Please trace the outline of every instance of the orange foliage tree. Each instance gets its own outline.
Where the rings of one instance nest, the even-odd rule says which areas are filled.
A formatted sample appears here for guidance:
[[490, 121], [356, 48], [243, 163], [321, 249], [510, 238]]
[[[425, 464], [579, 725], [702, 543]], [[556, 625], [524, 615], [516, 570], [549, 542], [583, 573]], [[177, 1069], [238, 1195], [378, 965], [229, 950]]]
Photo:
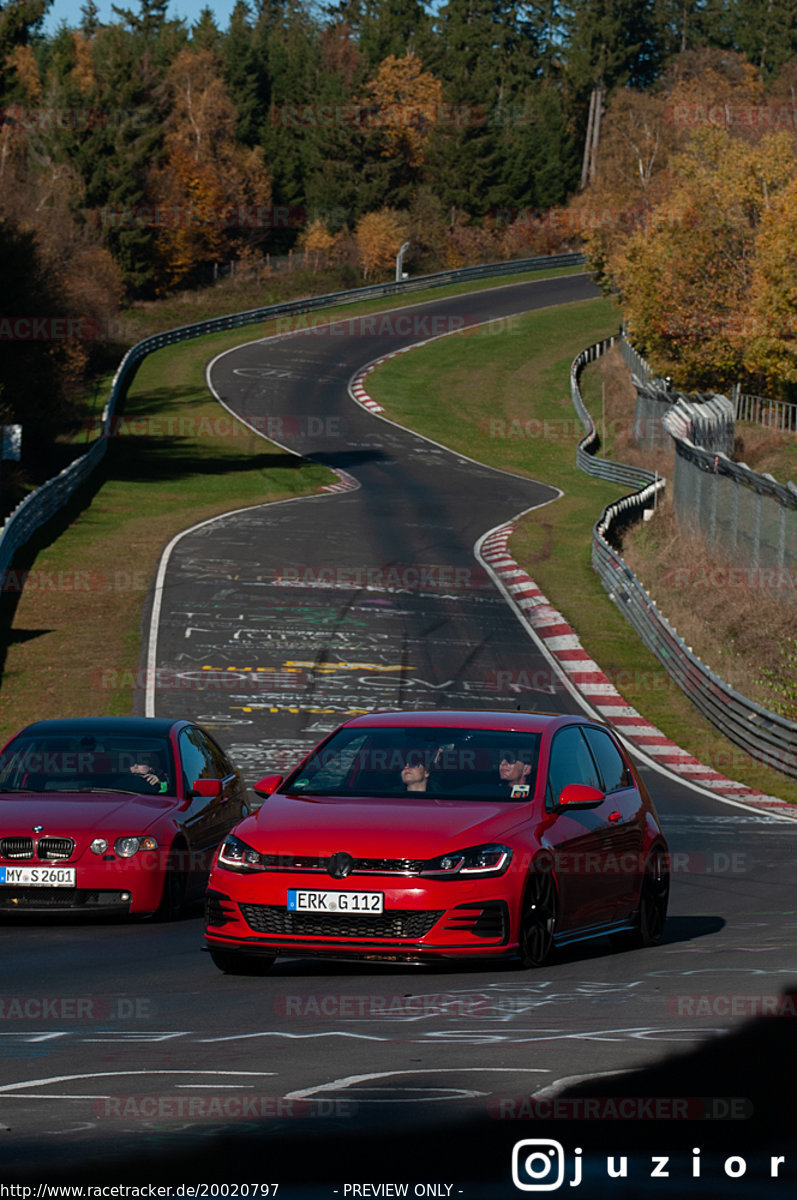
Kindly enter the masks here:
[[311, 256], [313, 269], [327, 265], [335, 244], [335, 239], [324, 219], [320, 217], [311, 222], [299, 237], [299, 247], [307, 254]]
[[661, 373], [673, 375], [680, 386], [725, 387], [762, 362], [763, 343], [758, 342], [758, 360], [748, 350], [753, 271], [759, 270], [758, 304], [767, 305], [763, 261], [755, 251], [759, 234], [772, 227], [771, 209], [797, 171], [793, 130], [774, 130], [760, 78], [738, 53], [704, 50], [678, 55], [663, 76], [661, 88], [651, 93], [618, 92], [611, 100], [603, 126], [597, 179], [569, 205], [574, 231], [579, 232], [593, 270], [606, 289], [620, 290], [626, 320], [637, 343]]
[[152, 174], [152, 192], [156, 202], [155, 221], [159, 229], [160, 291], [166, 291], [189, 279], [201, 265], [234, 256], [245, 245], [265, 241], [270, 231], [271, 187], [262, 149], [242, 147], [235, 139], [236, 111], [222, 82], [213, 52], [206, 49], [184, 49], [177, 55], [165, 80], [173, 103], [166, 122], [165, 163]]
[[424, 70], [419, 59], [411, 52], [401, 58], [389, 54], [381, 63], [377, 74], [367, 85], [364, 95], [358, 102], [363, 108], [361, 120], [366, 127], [379, 129], [382, 142], [382, 154], [386, 156], [401, 156], [414, 168], [424, 161], [427, 139], [430, 132], [441, 120], [443, 114], [442, 83], [430, 73]]
[[749, 306], [756, 240], [764, 216], [797, 169], [792, 138], [787, 132], [765, 136], [755, 145], [731, 137], [726, 130], [717, 128], [695, 133], [686, 151], [672, 160], [673, 187], [667, 201], [653, 209], [648, 225], [634, 233], [615, 262], [614, 275], [621, 289], [624, 312], [632, 336], [661, 372], [674, 375], [682, 387], [717, 387], [735, 382], [745, 365], [745, 321]]
[[378, 211], [366, 214], [358, 221], [355, 230], [355, 238], [364, 280], [380, 274], [385, 274], [393, 265], [397, 254], [407, 235], [407, 215], [390, 208], [384, 208]]
[[762, 376], [771, 391], [785, 390], [793, 397], [797, 378], [797, 173], [773, 202], [762, 218], [753, 264], [752, 295], [743, 357], [750, 374]]

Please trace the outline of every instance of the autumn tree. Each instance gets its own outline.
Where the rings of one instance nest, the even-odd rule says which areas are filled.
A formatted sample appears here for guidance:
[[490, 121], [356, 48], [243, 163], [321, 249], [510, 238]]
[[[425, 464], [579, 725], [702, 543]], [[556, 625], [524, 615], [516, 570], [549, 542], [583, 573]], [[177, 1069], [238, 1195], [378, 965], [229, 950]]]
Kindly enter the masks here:
[[152, 192], [158, 204], [157, 225], [161, 259], [160, 288], [165, 291], [195, 277], [202, 265], [220, 261], [224, 254], [233, 254], [238, 247], [265, 242], [270, 231], [269, 212], [271, 193], [262, 150], [244, 148], [235, 142], [236, 113], [219, 74], [217, 61], [211, 50], [186, 48], [177, 56], [166, 79], [172, 105], [165, 126], [165, 164], [153, 174]]
[[407, 220], [405, 215], [390, 208], [384, 208], [379, 211], [367, 214], [358, 221], [355, 231], [356, 242], [360, 264], [364, 279], [385, 275], [393, 268], [397, 254], [406, 238], [407, 228]]
[[13, 97], [9, 95], [9, 87], [13, 88], [13, 78], [16, 68], [13, 55], [17, 48], [29, 46], [32, 40], [40, 30], [43, 18], [49, 6], [50, 0], [16, 0], [16, 2], [5, 4], [0, 11], [0, 100], [5, 101]]
[[745, 336], [743, 351], [744, 366], [751, 375], [763, 377], [769, 394], [783, 394], [790, 399], [797, 397], [797, 168], [794, 175], [763, 215], [754, 254], [749, 312], [742, 331]]
[[299, 238], [299, 246], [311, 259], [313, 268], [317, 270], [320, 265], [326, 266], [335, 243], [334, 235], [330, 230], [325, 219], [320, 217], [310, 222]]
[[685, 151], [672, 159], [673, 188], [666, 201], [653, 211], [648, 225], [632, 234], [614, 272], [622, 295], [624, 312], [632, 337], [662, 373], [673, 375], [681, 387], [716, 387], [733, 384], [743, 367], [745, 355], [744, 321], [748, 310], [757, 237], [764, 217], [795, 173], [794, 147], [790, 134], [771, 134], [753, 146], [723, 130], [708, 129], [694, 134]]

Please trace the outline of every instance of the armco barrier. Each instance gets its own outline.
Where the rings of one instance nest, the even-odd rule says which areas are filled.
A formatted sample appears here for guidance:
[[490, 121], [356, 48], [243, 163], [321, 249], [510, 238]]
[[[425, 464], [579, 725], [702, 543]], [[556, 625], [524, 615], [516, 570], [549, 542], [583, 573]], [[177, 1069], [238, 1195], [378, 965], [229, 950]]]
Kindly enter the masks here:
[[461, 268], [401, 281], [370, 285], [361, 288], [267, 306], [183, 326], [143, 339], [127, 352], [117, 369], [103, 414], [100, 438], [88, 452], [24, 499], [7, 519], [0, 533], [0, 588], [16, 553], [40, 527], [59, 511], [77, 489], [92, 473], [107, 451], [107, 441], [117, 407], [140, 362], [149, 354], [163, 347], [207, 334], [231, 330], [281, 316], [302, 314], [332, 306], [440, 287], [448, 284], [554, 268], [583, 264], [585, 260], [581, 254], [563, 254]]
[[[701, 662], [660, 613], [651, 597], [610, 542], [612, 527], [621, 525], [651, 506], [657, 493], [666, 481], [640, 469], [635, 469], [639, 478], [639, 490], [605, 507], [593, 530], [592, 563], [607, 592], [648, 647], [695, 706], [726, 736], [757, 760], [797, 779], [797, 725], [766, 709], [735, 691]], [[588, 348], [574, 362], [570, 372], [574, 403], [580, 419], [594, 428], [578, 388], [578, 377], [583, 366], [606, 352], [615, 339], [609, 339]], [[599, 460], [591, 459], [585, 448], [589, 436], [578, 445], [577, 464], [591, 475], [623, 482], [619, 475], [596, 470]], [[607, 464], [612, 471], [620, 464]]]
[[576, 454], [577, 464], [580, 469], [591, 476], [635, 488], [639, 488], [655, 482], [659, 477], [649, 470], [596, 457], [600, 442], [598, 432], [581, 396], [579, 383], [581, 374], [585, 366], [601, 356], [615, 344], [617, 338], [611, 337], [589, 347], [576, 357], [571, 366], [571, 397], [577, 413], [585, 428], [585, 436], [578, 444]]

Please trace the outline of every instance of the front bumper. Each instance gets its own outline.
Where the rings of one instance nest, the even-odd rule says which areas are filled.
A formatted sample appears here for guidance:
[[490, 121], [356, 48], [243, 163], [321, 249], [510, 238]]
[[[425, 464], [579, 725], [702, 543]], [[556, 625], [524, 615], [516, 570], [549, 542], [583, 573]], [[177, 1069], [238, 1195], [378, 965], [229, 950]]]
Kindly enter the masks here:
[[344, 914], [297, 912], [287, 910], [284, 883], [281, 897], [273, 886], [256, 889], [260, 894], [239, 895], [237, 899], [211, 883], [206, 899], [206, 940], [208, 947], [258, 955], [323, 956], [417, 962], [436, 958], [505, 956], [517, 948], [511, 937], [510, 906], [505, 898], [494, 891], [475, 897], [473, 884], [412, 889], [411, 906], [406, 894], [395, 888], [395, 879], [385, 890], [385, 912]]
[[84, 914], [95, 912], [138, 915], [154, 913], [160, 904], [164, 883], [164, 867], [161, 852], [145, 852], [126, 860], [115, 857], [111, 861], [98, 858], [91, 862], [82, 857], [77, 861], [66, 860], [49, 864], [3, 861], [3, 866], [49, 865], [75, 869], [75, 883], [74, 887], [56, 886], [31, 886], [16, 883], [0, 885], [0, 915], [32, 914], [53, 915], [73, 913]]
[[125, 890], [107, 890], [80, 888], [23, 888], [3, 888], [0, 892], [0, 915], [73, 915], [107, 914], [127, 915], [131, 912], [132, 894]]

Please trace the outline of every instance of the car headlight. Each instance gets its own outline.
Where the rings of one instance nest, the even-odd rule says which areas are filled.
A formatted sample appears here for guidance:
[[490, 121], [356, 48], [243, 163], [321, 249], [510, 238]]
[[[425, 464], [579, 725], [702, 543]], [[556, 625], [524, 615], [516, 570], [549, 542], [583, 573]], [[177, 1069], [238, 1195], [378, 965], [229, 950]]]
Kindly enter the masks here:
[[218, 860], [219, 864], [232, 870], [247, 871], [262, 871], [267, 869], [260, 854], [252, 847], [240, 839], [232, 835], [227, 835], [220, 849]]
[[158, 847], [157, 841], [151, 836], [126, 836], [117, 838], [114, 844], [114, 850], [117, 855], [122, 858], [131, 858], [138, 852], [144, 850], [156, 850]]
[[486, 844], [446, 854], [426, 862], [420, 872], [422, 876], [443, 878], [475, 876], [484, 877], [501, 875], [508, 869], [512, 856], [512, 849], [500, 844]]

